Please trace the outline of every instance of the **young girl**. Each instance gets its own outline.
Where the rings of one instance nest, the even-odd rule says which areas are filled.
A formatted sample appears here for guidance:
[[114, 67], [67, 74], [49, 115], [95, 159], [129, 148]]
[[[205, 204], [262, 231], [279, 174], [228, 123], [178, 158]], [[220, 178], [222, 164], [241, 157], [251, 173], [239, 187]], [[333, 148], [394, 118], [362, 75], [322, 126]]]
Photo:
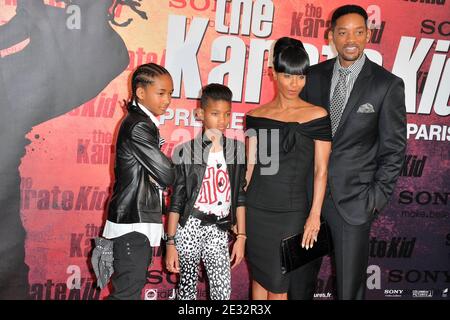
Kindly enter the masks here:
[[[208, 276], [211, 300], [226, 300], [230, 298], [231, 288], [231, 279], [230, 260], [234, 262], [232, 268], [238, 265], [243, 258], [246, 238], [245, 231], [245, 149], [243, 143], [224, 137], [223, 134], [230, 123], [232, 93], [228, 87], [218, 84], [210, 84], [203, 89], [199, 117], [203, 122], [203, 134], [177, 148], [174, 153], [173, 160], [176, 166], [176, 177], [169, 216], [166, 258], [166, 265], [169, 272], [180, 272], [180, 280], [177, 297], [182, 300], [195, 300], [197, 295], [198, 264], [203, 260]], [[235, 224], [237, 231], [237, 239], [233, 247], [231, 258], [228, 249], [228, 230]]]

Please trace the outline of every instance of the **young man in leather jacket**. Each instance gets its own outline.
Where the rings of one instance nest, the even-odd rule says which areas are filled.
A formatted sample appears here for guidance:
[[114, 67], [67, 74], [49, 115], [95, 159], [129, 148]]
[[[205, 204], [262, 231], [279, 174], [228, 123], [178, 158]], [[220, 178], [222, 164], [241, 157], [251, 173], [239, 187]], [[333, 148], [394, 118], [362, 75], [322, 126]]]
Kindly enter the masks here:
[[142, 65], [136, 69], [132, 77], [132, 99], [128, 106], [128, 113], [122, 122], [119, 131], [116, 146], [115, 175], [115, 182], [112, 196], [109, 203], [108, 216], [103, 234], [105, 238], [113, 240], [113, 264], [114, 272], [112, 276], [113, 292], [107, 299], [139, 300], [147, 278], [147, 270], [151, 262], [153, 246], [159, 246], [163, 234], [162, 217], [163, 206], [162, 195], [162, 190], [172, 184], [175, 176], [175, 172], [173, 164], [160, 150], [163, 141], [160, 137], [158, 128], [159, 124], [157, 117], [165, 113], [170, 103], [173, 90], [172, 78], [166, 69], [158, 65], [151, 63]]

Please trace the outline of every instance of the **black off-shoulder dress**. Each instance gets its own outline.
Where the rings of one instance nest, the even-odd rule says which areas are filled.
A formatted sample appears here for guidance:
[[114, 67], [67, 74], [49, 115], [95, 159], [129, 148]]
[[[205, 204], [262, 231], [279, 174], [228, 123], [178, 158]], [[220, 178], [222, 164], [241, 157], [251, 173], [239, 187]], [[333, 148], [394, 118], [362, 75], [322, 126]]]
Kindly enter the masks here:
[[314, 140], [331, 141], [331, 130], [330, 119], [328, 115], [304, 123], [292, 122], [285, 122], [267, 118], [246, 115], [246, 127], [248, 136], [257, 136], [257, 154], [255, 167], [247, 191], [247, 212], [246, 216], [247, 240], [246, 254], [251, 271], [252, 278], [262, 285], [266, 289], [275, 293], [283, 293], [288, 291], [289, 285], [289, 274], [282, 275], [281, 270], [280, 245], [281, 239], [302, 231], [309, 212], [309, 207], [307, 197], [307, 186], [308, 176], [314, 171]]

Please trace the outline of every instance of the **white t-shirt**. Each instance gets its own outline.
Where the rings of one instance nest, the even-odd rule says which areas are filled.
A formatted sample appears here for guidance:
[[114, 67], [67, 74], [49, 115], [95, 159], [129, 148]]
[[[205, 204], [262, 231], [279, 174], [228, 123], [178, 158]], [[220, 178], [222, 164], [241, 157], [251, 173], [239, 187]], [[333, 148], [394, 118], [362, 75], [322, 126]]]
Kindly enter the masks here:
[[229, 214], [231, 202], [231, 195], [230, 182], [225, 159], [222, 150], [218, 152], [210, 152], [208, 158], [207, 166], [200, 191], [194, 205], [197, 209], [208, 214], [214, 214], [218, 216], [218, 218], [224, 218]]

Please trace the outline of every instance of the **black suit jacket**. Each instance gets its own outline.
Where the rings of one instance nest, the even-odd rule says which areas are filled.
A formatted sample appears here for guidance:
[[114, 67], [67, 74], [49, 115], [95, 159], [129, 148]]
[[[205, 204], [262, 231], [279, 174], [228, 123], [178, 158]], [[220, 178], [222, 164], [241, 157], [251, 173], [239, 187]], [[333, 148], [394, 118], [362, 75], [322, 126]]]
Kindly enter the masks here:
[[[332, 143], [332, 152], [330, 156], [328, 175], [328, 182], [333, 200], [341, 216], [350, 224], [357, 225], [365, 223], [372, 219], [386, 204], [391, 195], [403, 164], [406, 145], [406, 112], [403, 80], [366, 58], [365, 63], [354, 85]], [[330, 90], [333, 68], [336, 58], [313, 66], [309, 69], [304, 90], [301, 95], [307, 102], [330, 109]], [[361, 112], [364, 107], [359, 107], [365, 104], [373, 105], [373, 112]]]
[[175, 168], [169, 159], [159, 149], [159, 132], [156, 126], [146, 114], [135, 105], [130, 105], [128, 113], [120, 126], [116, 146], [115, 175], [115, 182], [108, 210], [108, 220], [117, 223], [162, 223], [161, 215], [162, 211], [160, 200], [159, 189], [150, 179], [154, 180], [160, 187], [167, 187], [172, 184], [175, 178]]

